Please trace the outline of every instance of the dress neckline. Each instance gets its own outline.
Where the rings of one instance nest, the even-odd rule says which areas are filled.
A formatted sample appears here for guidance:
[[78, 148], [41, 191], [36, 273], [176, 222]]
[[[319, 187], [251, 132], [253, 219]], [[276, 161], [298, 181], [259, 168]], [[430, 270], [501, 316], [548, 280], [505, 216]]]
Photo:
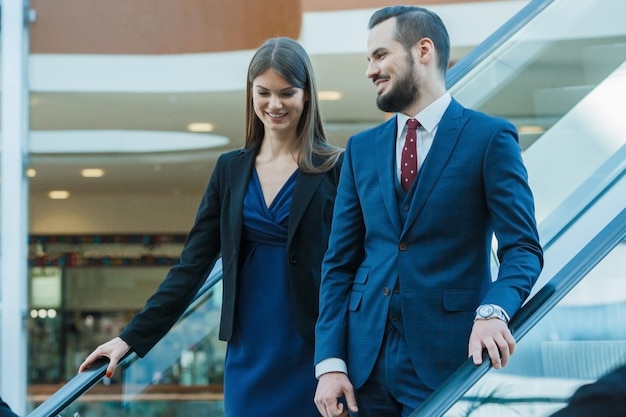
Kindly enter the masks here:
[[284, 196], [284, 195], [290, 187], [291, 183], [294, 182], [297, 175], [299, 171], [299, 168], [296, 168], [282, 185], [281, 187], [274, 197], [269, 205], [267, 205], [267, 200], [266, 200], [257, 170], [254, 167], [253, 172], [253, 177], [255, 182], [258, 187], [263, 204], [267, 210], [272, 210]]

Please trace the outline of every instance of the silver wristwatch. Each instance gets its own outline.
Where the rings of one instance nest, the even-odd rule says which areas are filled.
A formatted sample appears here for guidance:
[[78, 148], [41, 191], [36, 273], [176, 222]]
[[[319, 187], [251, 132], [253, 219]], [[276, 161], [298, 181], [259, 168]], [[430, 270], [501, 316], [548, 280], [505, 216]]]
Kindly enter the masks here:
[[483, 304], [478, 307], [475, 313], [475, 320], [485, 320], [493, 318], [497, 318], [507, 323], [509, 320], [507, 315], [502, 308], [496, 305], [490, 304]]

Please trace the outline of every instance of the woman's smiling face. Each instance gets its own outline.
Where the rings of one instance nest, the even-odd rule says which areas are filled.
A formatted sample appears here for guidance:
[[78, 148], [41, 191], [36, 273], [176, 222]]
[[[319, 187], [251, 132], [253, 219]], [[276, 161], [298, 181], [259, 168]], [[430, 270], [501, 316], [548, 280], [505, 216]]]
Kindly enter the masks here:
[[297, 130], [298, 123], [303, 112], [306, 99], [304, 89], [295, 87], [272, 69], [269, 69], [254, 79], [252, 83], [252, 98], [254, 110], [257, 116], [264, 124], [266, 133], [271, 131], [282, 134], [291, 134], [295, 139]]

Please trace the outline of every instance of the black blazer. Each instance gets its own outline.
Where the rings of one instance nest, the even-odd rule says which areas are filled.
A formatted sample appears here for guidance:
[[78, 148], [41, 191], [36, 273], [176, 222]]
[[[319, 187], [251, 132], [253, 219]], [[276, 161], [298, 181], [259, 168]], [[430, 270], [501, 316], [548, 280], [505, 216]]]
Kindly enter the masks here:
[[[120, 335], [139, 356], [144, 356], [167, 332], [188, 306], [221, 254], [223, 269], [223, 301], [219, 336], [221, 340], [229, 341], [233, 333], [235, 309], [239, 274], [239, 253], [241, 244], [243, 201], [259, 147], [251, 149], [239, 149], [220, 156], [201, 201], [194, 224], [188, 235], [178, 264], [172, 267], [154, 295], [147, 301], [142, 311], [133, 318]], [[295, 312], [298, 329], [304, 339], [313, 341], [315, 324], [318, 314], [318, 299], [321, 271], [321, 262], [326, 249], [331, 225], [333, 209], [341, 164], [341, 159], [332, 170], [322, 174], [307, 174], [300, 172], [297, 178], [290, 213], [288, 227], [287, 256], [289, 287]]]

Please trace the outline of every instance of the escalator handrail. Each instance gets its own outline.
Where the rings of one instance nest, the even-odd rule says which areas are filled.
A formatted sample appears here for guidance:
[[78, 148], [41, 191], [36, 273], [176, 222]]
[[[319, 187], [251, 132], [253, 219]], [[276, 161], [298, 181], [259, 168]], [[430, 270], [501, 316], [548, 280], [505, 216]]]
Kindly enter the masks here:
[[570, 196], [554, 210], [550, 214], [540, 225], [539, 230], [544, 250], [549, 247], [564, 233], [568, 230], [571, 225], [579, 218], [583, 216], [594, 204], [601, 197], [616, 183], [626, 174], [626, 145], [624, 145], [619, 149], [581, 184]]
[[[621, 242], [626, 238], [626, 209], [624, 209], [608, 224], [567, 263], [562, 269], [553, 276], [541, 290], [527, 302], [513, 318], [509, 326], [514, 337], [518, 341], [524, 336], [562, 299], [609, 253]], [[491, 364], [487, 354], [483, 351], [483, 364], [476, 367], [470, 357], [423, 403], [409, 417], [429, 416], [442, 416], [483, 376], [491, 369]]]
[[[76, 375], [48, 398], [26, 417], [52, 417], [57, 416], [71, 404], [86, 392], [101, 381], [105, 376], [107, 366], [109, 362], [106, 358], [98, 359], [95, 364], [83, 372]], [[179, 321], [184, 319], [193, 312], [195, 304], [202, 299], [214, 285], [221, 281], [222, 277], [222, 266], [219, 260], [194, 298], [190, 306], [181, 317]], [[128, 366], [138, 358], [135, 352], [129, 351], [120, 361], [118, 367], [123, 367]]]
[[553, 0], [532, 0], [477, 46], [465, 55], [448, 70], [446, 76], [446, 84], [449, 89], [485, 60], [496, 50], [513, 36], [531, 20], [543, 11], [547, 7], [555, 1]]

